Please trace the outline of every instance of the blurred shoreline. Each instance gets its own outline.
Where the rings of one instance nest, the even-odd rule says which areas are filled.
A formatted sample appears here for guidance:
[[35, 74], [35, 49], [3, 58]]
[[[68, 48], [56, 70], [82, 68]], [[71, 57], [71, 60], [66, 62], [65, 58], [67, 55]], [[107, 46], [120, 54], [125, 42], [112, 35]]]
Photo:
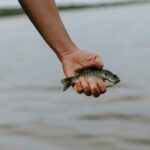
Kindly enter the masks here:
[[[60, 11], [65, 11], [69, 10], [70, 12], [70, 10], [83, 9], [98, 8], [113, 7], [128, 5], [131, 5], [145, 3], [149, 3], [150, 1], [150, 0], [142, 0], [144, 1], [138, 0], [132, 0], [128, 1], [122, 1], [108, 2], [92, 3], [94, 4], [90, 3], [84, 4], [85, 3], [77, 4], [62, 4], [57, 6]], [[0, 17], [4, 17], [11, 16], [20, 15], [24, 14], [24, 10], [23, 12], [22, 8], [18, 7], [3, 7], [5, 8], [0, 8]]]

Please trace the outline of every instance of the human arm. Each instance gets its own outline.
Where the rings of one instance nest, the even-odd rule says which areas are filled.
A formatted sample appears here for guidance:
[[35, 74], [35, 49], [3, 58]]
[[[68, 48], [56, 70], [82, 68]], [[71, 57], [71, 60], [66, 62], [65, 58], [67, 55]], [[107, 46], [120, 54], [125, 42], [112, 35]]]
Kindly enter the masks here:
[[[52, 49], [55, 52], [62, 64], [65, 75], [68, 77], [75, 75], [74, 70], [81, 67], [86, 66], [95, 66], [101, 69], [103, 66], [102, 62], [100, 58], [100, 57], [93, 53], [79, 49], [74, 43], [71, 39], [64, 26], [62, 22], [56, 6], [55, 0], [19, 0], [20, 3], [23, 8], [29, 17], [30, 19], [47, 43]], [[89, 80], [90, 81], [85, 81], [85, 79], [80, 79], [73, 88], [79, 93], [83, 92], [87, 95], [99, 96], [100, 93], [104, 93], [106, 91], [106, 87], [102, 81], [98, 84], [93, 81]]]

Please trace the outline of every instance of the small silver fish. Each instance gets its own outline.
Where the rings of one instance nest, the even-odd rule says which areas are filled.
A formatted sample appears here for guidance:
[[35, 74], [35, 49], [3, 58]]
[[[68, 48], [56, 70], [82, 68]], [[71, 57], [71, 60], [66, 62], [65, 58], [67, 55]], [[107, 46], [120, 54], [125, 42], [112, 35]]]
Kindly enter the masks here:
[[82, 67], [84, 68], [80, 68], [74, 71], [76, 72], [74, 73], [78, 74], [72, 77], [66, 78], [61, 80], [61, 82], [64, 86], [63, 91], [66, 91], [70, 86], [75, 84], [76, 80], [78, 80], [79, 77], [89, 78], [93, 78], [96, 82], [100, 80], [104, 81], [104, 82], [106, 85], [106, 87], [111, 87], [120, 82], [120, 80], [118, 76], [107, 70], [103, 69], [101, 70], [95, 67]]

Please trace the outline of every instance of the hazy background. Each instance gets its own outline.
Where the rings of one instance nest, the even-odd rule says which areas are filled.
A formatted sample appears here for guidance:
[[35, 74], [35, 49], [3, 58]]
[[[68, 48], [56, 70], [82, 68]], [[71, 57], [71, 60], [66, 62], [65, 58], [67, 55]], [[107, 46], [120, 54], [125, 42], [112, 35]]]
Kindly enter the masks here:
[[[56, 2], [58, 5], [63, 4], [81, 4], [86, 3], [84, 4], [91, 3], [91, 4], [94, 3], [105, 3], [114, 2], [118, 2], [122, 1], [120, 2], [129, 1], [144, 1], [142, 0], [56, 0]], [[0, 3], [0, 7], [13, 6], [19, 6], [20, 7], [17, 0], [1, 0]]]
[[[61, 12], [62, 19], [66, 27], [72, 38], [79, 47], [90, 50], [102, 56], [106, 68], [117, 74], [121, 79], [121, 83], [113, 88], [110, 88], [106, 94], [96, 99], [77, 94], [71, 89], [63, 93], [60, 81], [64, 76], [60, 63], [55, 55], [40, 36], [26, 16], [17, 16], [0, 18], [0, 107], [0, 150], [87, 150], [149, 150], [150, 148], [150, 51], [150, 21], [149, 17], [150, 11], [150, 3], [139, 4], [104, 8], [81, 9]], [[16, 5], [18, 1], [9, 0], [0, 0], [0, 6]]]

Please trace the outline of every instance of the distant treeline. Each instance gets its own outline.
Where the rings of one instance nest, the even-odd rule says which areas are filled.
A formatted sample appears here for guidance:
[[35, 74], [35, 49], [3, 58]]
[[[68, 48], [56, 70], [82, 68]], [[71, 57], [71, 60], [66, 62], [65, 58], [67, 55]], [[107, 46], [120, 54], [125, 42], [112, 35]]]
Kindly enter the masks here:
[[0, 17], [10, 16], [22, 14], [25, 12], [20, 8], [1, 8], [0, 11]]
[[[82, 9], [90, 8], [105, 7], [111, 7], [116, 6], [127, 5], [141, 3], [146, 3], [150, 2], [150, 0], [134, 0], [132, 1], [127, 1], [107, 3], [91, 4], [83, 4], [75, 5], [77, 4], [73, 5], [64, 5], [58, 6], [58, 9], [61, 11], [69, 10]], [[0, 8], [0, 17], [2, 17], [11, 16], [24, 14], [24, 10], [23, 12], [22, 8]]]

